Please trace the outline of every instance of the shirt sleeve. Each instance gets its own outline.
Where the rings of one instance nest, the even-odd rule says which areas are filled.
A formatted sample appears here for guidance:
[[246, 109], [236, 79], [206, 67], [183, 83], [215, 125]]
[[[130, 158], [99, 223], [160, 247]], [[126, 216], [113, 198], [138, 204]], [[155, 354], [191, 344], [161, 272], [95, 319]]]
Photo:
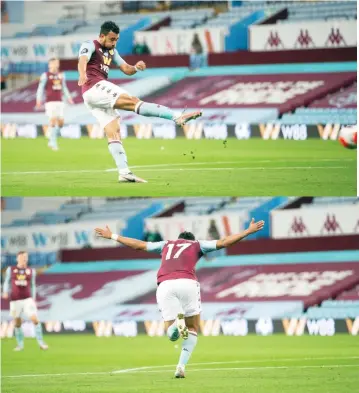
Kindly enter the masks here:
[[36, 297], [36, 270], [34, 269], [32, 269], [32, 274], [31, 285], [31, 289], [32, 297], [35, 301]]
[[85, 56], [90, 60], [90, 59], [92, 55], [95, 51], [95, 46], [93, 42], [94, 41], [85, 41], [81, 46], [79, 50], [79, 54], [78, 57]]
[[43, 73], [40, 78], [40, 79], [37, 91], [36, 98], [37, 101], [41, 101], [43, 98], [44, 93], [47, 80], [47, 76], [46, 73]]
[[6, 270], [3, 286], [3, 293], [9, 293], [10, 287], [11, 274], [11, 270], [9, 266]]
[[211, 241], [204, 240], [200, 240], [199, 242], [201, 250], [203, 254], [208, 254], [206, 253], [212, 252], [217, 250], [217, 245], [216, 247], [217, 241], [218, 240], [209, 240]]
[[66, 79], [64, 74], [63, 73], [62, 86], [62, 90], [64, 95], [66, 99], [67, 100], [71, 98], [71, 95], [69, 91], [66, 83]]
[[125, 63], [126, 63], [124, 59], [120, 56], [116, 48], [114, 51], [114, 54], [113, 59], [114, 63], [115, 63], [119, 66]]
[[166, 241], [161, 241], [159, 242], [147, 242], [147, 249], [145, 249], [149, 252], [162, 253], [163, 248], [166, 243]]

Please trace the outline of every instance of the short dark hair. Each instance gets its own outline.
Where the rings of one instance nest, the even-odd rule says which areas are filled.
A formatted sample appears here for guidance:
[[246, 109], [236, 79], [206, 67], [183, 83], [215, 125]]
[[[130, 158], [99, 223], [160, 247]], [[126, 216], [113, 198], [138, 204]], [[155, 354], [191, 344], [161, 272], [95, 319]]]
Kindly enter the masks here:
[[118, 25], [115, 23], [111, 21], [106, 21], [101, 25], [100, 34], [108, 35], [111, 31], [115, 33], [115, 34], [119, 34], [120, 30]]
[[53, 61], [59, 61], [59, 59], [55, 57], [51, 58], [48, 60], [49, 63]]
[[181, 233], [180, 234], [178, 238], [178, 239], [195, 240], [195, 238], [194, 234], [190, 232], [185, 231]]
[[25, 251], [19, 251], [17, 254], [17, 256], [28, 253]]

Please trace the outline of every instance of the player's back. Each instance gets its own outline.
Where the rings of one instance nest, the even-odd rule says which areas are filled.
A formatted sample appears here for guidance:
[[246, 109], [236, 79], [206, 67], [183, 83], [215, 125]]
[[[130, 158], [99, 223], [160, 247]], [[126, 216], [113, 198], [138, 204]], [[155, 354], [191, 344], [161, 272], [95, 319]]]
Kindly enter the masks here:
[[159, 283], [163, 281], [181, 278], [186, 278], [196, 280], [195, 269], [196, 264], [203, 255], [199, 242], [190, 240], [179, 239], [172, 241], [167, 241], [162, 250], [162, 259], [160, 268], [157, 275], [157, 282]]

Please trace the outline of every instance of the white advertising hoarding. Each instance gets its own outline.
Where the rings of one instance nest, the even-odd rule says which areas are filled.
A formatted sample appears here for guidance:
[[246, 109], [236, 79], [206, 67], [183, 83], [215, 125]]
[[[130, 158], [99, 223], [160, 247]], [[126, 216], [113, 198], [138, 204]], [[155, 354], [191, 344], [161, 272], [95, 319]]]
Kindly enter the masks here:
[[1, 43], [1, 55], [2, 61], [7, 61], [12, 63], [33, 62], [47, 62], [50, 58], [55, 57], [62, 59], [70, 59], [77, 58], [80, 47], [83, 42], [97, 38], [87, 34], [81, 34], [77, 35], [60, 36], [50, 37], [35, 37], [16, 39], [3, 39]]
[[181, 232], [185, 231], [189, 231], [193, 233], [197, 239], [206, 240], [215, 240], [244, 230], [244, 224], [249, 219], [248, 212], [247, 211], [239, 213], [218, 214], [208, 215], [178, 216], [159, 218], [154, 218], [146, 219], [146, 225], [149, 230], [158, 230], [164, 239], [176, 239]]
[[274, 238], [289, 238], [308, 237], [323, 236], [344, 235], [357, 234], [359, 240], [359, 204], [353, 204], [344, 206], [332, 205], [286, 210], [276, 210], [271, 212], [272, 231], [271, 236]]
[[[31, 252], [38, 251], [56, 251], [62, 249], [77, 249], [87, 247], [95, 248], [96, 247], [114, 247], [118, 245], [117, 243], [106, 239], [100, 238], [95, 235], [94, 228], [105, 224], [101, 221], [91, 221], [54, 225], [43, 225], [27, 227], [3, 228], [1, 235], [1, 248], [3, 253], [15, 253], [19, 251], [24, 250]], [[113, 220], [107, 224], [115, 232], [120, 233], [122, 229], [127, 225], [123, 220]]]
[[255, 25], [250, 27], [249, 32], [249, 47], [251, 51], [266, 51], [289, 50], [296, 50], [322, 48], [355, 47], [357, 45], [356, 20], [347, 20], [343, 21], [328, 21], [300, 22], [266, 25]]
[[[113, 296], [108, 303], [105, 298], [101, 299], [97, 298], [89, 298], [84, 301], [76, 299], [63, 300], [64, 293], [60, 293], [52, 296], [47, 296], [43, 303], [47, 305], [42, 310], [41, 301], [38, 305], [40, 312], [40, 317], [42, 321], [66, 321], [73, 320], [96, 321], [100, 320], [107, 321], [139, 321], [162, 320], [157, 304], [123, 304], [116, 302]], [[202, 303], [202, 320], [212, 320], [217, 319], [221, 320], [241, 318], [251, 319], [264, 318], [280, 318], [294, 312], [300, 313], [304, 310], [302, 301], [292, 301], [258, 302], [254, 301], [252, 302], [246, 302]], [[1, 312], [2, 320], [10, 319], [8, 311], [6, 309]], [[42, 291], [41, 286], [38, 290]]]
[[152, 55], [188, 54], [191, 53], [191, 49], [194, 36], [197, 33], [205, 53], [214, 53], [224, 52], [225, 48], [225, 37], [228, 31], [226, 27], [217, 27], [208, 29], [203, 28], [191, 29], [163, 29], [156, 31], [142, 31], [135, 32], [135, 38], [137, 42], [146, 42], [146, 43], [150, 49]]

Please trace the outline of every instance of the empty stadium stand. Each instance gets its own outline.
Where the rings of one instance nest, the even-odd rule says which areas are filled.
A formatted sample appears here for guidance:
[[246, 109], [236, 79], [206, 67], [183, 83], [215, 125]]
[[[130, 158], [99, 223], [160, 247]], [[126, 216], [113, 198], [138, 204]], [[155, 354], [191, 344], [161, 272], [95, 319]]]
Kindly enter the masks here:
[[350, 1], [314, 1], [310, 2], [294, 1], [282, 1], [282, 5], [288, 9], [288, 19], [278, 21], [282, 23], [323, 19], [325, 20], [332, 19], [356, 19], [357, 13], [356, 2]]
[[342, 293], [337, 296], [337, 300], [336, 302], [339, 307], [342, 304], [346, 304], [344, 305], [350, 304], [354, 305], [354, 304], [359, 306], [359, 285], [358, 285], [353, 288], [342, 292]]
[[97, 203], [93, 201], [87, 203], [81, 202], [68, 202], [62, 203], [59, 207], [52, 211], [48, 210], [35, 212], [28, 218], [16, 218], [9, 222], [2, 224], [2, 228], [8, 228], [24, 226], [39, 225], [53, 225], [67, 223], [77, 221], [84, 221], [100, 219], [108, 219], [113, 218], [115, 214], [123, 219], [127, 219], [146, 209], [155, 203], [159, 204], [163, 203], [165, 209], [181, 200], [178, 198], [154, 199], [150, 198], [122, 200], [101, 200], [100, 197]]
[[314, 197], [312, 202], [313, 206], [318, 205], [323, 205], [348, 204], [358, 204], [359, 202], [359, 198], [357, 197]]
[[281, 122], [288, 124], [316, 124], [320, 123], [325, 124], [357, 124], [357, 111], [349, 109], [350, 110], [344, 109], [335, 110], [331, 109], [326, 110], [307, 108], [299, 108], [295, 110], [295, 113], [287, 113], [282, 116]]
[[192, 198], [186, 198], [184, 210], [182, 212], [178, 212], [174, 214], [175, 216], [186, 215], [195, 215], [210, 214], [222, 208], [225, 204], [229, 202], [231, 198], [229, 197], [208, 198], [206, 197], [194, 197]]
[[306, 313], [302, 315], [302, 318], [314, 319], [327, 318], [341, 319], [344, 318], [356, 318], [359, 314], [359, 300], [350, 300], [346, 301], [342, 300], [326, 300], [318, 307], [309, 307]]
[[25, 3], [25, 22], [14, 27], [5, 24], [2, 38], [21, 38], [33, 36], [52, 36], [70, 34], [92, 33], [98, 31], [99, 24], [103, 22], [105, 18], [111, 16], [123, 29], [134, 24], [144, 17], [150, 17], [153, 25], [170, 16], [171, 20], [170, 25], [162, 28], [179, 28], [183, 29], [197, 27], [230, 26], [260, 11], [263, 17], [267, 17], [283, 9], [288, 10], [288, 18], [277, 22], [282, 23], [289, 23], [299, 21], [321, 19], [355, 19], [357, 15], [355, 1], [321, 1], [303, 2], [283, 1], [279, 3], [271, 1], [243, 1], [240, 6], [233, 7], [223, 12], [216, 12], [215, 8], [219, 2], [203, 2], [207, 4], [212, 3], [210, 7], [204, 8], [199, 1], [195, 3], [176, 1], [171, 3], [169, 9], [164, 10], [159, 1], [134, 2], [123, 2], [122, 8], [116, 0], [102, 3], [91, 2], [81, 3], [67, 1], [57, 2], [42, 1], [47, 5], [40, 8]]
[[345, 113], [345, 110], [350, 109], [349, 113], [356, 113], [357, 101], [357, 84], [356, 82], [350, 86], [346, 86], [318, 100], [314, 100], [309, 106], [311, 108], [321, 108], [326, 109], [330, 108], [332, 109], [343, 110], [343, 113]]

